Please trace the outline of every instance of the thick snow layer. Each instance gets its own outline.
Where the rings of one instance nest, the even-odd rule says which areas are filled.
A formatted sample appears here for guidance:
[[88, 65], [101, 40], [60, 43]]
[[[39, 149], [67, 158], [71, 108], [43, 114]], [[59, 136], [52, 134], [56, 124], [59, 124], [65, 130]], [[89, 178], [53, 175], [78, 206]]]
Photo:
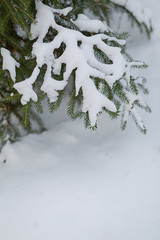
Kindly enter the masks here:
[[86, 15], [82, 14], [79, 14], [77, 19], [75, 19], [77, 20], [72, 22], [82, 31], [93, 32], [91, 33], [95, 32], [96, 33], [101, 32], [108, 31], [107, 25], [106, 27], [101, 21], [96, 19], [97, 20], [92, 19], [94, 20], [89, 19]]
[[33, 101], [37, 101], [37, 96], [33, 89], [32, 84], [34, 83], [38, 76], [40, 71], [38, 67], [35, 67], [34, 71], [33, 71], [31, 76], [27, 79], [26, 78], [23, 82], [19, 82], [15, 84], [14, 83], [14, 87], [21, 95], [22, 93], [21, 103], [24, 105], [29, 101], [32, 99]]
[[[142, 73], [147, 76], [150, 91], [149, 100], [152, 110], [150, 115], [142, 111], [142, 116], [146, 122], [148, 132], [146, 136], [137, 131], [133, 124], [129, 125], [124, 133], [119, 128], [119, 121], [111, 121], [104, 115], [99, 118], [99, 129], [96, 133], [85, 130], [81, 121], [73, 122], [67, 118], [63, 107], [53, 115], [44, 114], [44, 119], [47, 123], [49, 130], [40, 135], [30, 135], [24, 138], [19, 142], [7, 145], [0, 156], [0, 239], [5, 240], [54, 240], [132, 240], [160, 240], [160, 234], [160, 112], [160, 78], [159, 56], [160, 48], [160, 35], [153, 40], [140, 42], [140, 38], [133, 42], [129, 49], [130, 54], [135, 58], [143, 59], [150, 67]], [[160, 12], [160, 5], [154, 0], [147, 3], [151, 5], [155, 2]], [[2, 163], [4, 159], [8, 159], [6, 163]]]
[[0, 51], [3, 58], [3, 64], [2, 66], [3, 70], [8, 70], [10, 74], [12, 80], [15, 82], [16, 78], [16, 67], [19, 67], [20, 66], [18, 62], [12, 57], [10, 51], [5, 48], [1, 48]]

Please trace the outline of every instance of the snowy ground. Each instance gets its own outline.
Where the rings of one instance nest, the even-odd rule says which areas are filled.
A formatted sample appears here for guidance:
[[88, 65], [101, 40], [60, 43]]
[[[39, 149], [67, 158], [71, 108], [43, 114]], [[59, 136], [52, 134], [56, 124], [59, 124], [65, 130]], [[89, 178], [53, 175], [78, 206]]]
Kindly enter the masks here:
[[[141, 111], [148, 130], [147, 136], [142, 135], [136, 128], [133, 123], [129, 124], [127, 130], [123, 133], [119, 128], [119, 121], [112, 121], [104, 116], [99, 120], [99, 130], [94, 133], [85, 130], [81, 121], [73, 122], [66, 117], [63, 108], [52, 116], [44, 115], [50, 130], [40, 135], [31, 135], [12, 145], [8, 145], [3, 152], [7, 159], [6, 165], [2, 161], [2, 155], [0, 165], [0, 240], [104, 240], [160, 240], [160, 109], [159, 105], [160, 99], [160, 65], [159, 61], [160, 45], [160, 37], [154, 37], [150, 42], [138, 36], [136, 41], [130, 43], [129, 52], [138, 59], [142, 59], [151, 67], [142, 74], [147, 75], [150, 95], [146, 98], [152, 109], [152, 115]], [[156, 0], [146, 2], [155, 9]], [[157, 7], [160, 12], [160, 3]]]

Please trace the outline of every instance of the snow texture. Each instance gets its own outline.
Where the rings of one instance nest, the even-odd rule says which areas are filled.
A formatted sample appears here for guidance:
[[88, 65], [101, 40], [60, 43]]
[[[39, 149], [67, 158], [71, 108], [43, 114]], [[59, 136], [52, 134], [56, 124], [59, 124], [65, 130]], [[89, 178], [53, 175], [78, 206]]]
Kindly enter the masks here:
[[2, 69], [4, 70], [8, 70], [10, 74], [11, 78], [15, 83], [16, 80], [16, 67], [18, 67], [19, 69], [20, 64], [12, 57], [10, 51], [5, 48], [1, 48], [1, 54], [3, 58], [3, 62]]

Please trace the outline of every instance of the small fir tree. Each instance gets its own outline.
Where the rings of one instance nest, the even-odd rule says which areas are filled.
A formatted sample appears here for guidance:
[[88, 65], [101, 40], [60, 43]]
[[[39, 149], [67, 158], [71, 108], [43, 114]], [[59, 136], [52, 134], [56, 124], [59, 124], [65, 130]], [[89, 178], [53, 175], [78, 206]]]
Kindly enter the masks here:
[[[39, 132], [44, 129], [43, 124], [36, 112], [35, 107], [40, 114], [43, 111], [41, 102], [44, 98], [48, 98], [49, 108], [51, 112], [58, 109], [65, 95], [68, 95], [67, 106], [67, 113], [72, 119], [83, 118], [85, 126], [94, 129], [97, 127], [97, 116], [103, 112], [107, 112], [112, 118], [121, 117], [121, 128], [125, 129], [129, 115], [131, 115], [139, 129], [146, 134], [146, 129], [137, 110], [138, 106], [150, 112], [150, 108], [142, 99], [141, 93], [147, 94], [148, 90], [145, 87], [146, 80], [142, 77], [133, 77], [131, 74], [131, 68], [145, 68], [146, 66], [143, 62], [133, 61], [126, 53], [125, 48], [127, 33], [117, 33], [110, 28], [110, 24], [114, 21], [113, 17], [115, 12], [121, 11], [126, 13], [133, 23], [137, 24], [141, 31], [144, 29], [149, 37], [152, 31], [152, 27], [150, 13], [136, 3], [130, 1], [106, 0], [70, 0], [66, 1], [48, 0], [1, 0], [0, 3], [0, 118], [0, 128], [1, 148], [8, 140], [13, 142], [25, 132]], [[68, 82], [70, 82], [71, 90], [67, 90]]]

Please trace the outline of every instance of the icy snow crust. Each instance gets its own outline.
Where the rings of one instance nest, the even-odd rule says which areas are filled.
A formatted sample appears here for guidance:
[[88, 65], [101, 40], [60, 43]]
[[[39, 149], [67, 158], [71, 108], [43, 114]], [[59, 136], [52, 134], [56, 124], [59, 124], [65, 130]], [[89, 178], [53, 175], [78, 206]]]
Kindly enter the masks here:
[[[71, 9], [70, 7], [62, 10], [52, 8], [43, 4], [41, 1], [36, 1], [36, 10], [37, 8], [36, 23], [32, 24], [31, 29], [32, 39], [37, 39], [33, 46], [32, 54], [36, 57], [37, 64], [30, 78], [14, 85], [14, 87], [22, 96], [21, 103], [25, 104], [32, 99], [33, 101], [37, 101], [37, 97], [32, 86], [36, 80], [39, 73], [39, 69], [45, 64], [47, 65], [47, 70], [44, 77], [44, 82], [40, 89], [47, 94], [51, 102], [56, 102], [58, 95], [58, 90], [63, 90], [67, 84], [68, 79], [75, 68], [76, 70], [76, 80], [75, 84], [76, 88], [76, 95], [78, 95], [80, 88], [82, 88], [83, 94], [83, 101], [82, 112], [88, 112], [91, 124], [93, 127], [95, 124], [97, 119], [97, 115], [105, 106], [109, 111], [116, 112], [116, 108], [113, 102], [108, 99], [108, 98], [98, 91], [91, 77], [95, 77], [103, 79], [112, 87], [113, 83], [121, 78], [126, 72], [130, 70], [130, 66], [121, 54], [121, 48], [107, 45], [103, 40], [116, 41], [121, 45], [125, 44], [125, 40], [117, 40], [116, 38], [110, 37], [102, 33], [106, 30], [106, 26], [98, 20], [91, 20], [83, 14], [79, 15], [76, 21], [72, 21], [79, 29], [97, 33], [95, 36], [87, 37], [80, 32], [60, 26], [55, 22], [54, 13], [59, 13], [64, 15], [68, 14]], [[100, 50], [106, 54], [113, 64], [104, 64], [97, 60], [94, 54], [93, 46], [97, 46]], [[54, 28], [58, 33], [52, 41], [48, 43], [44, 43], [43, 40], [50, 27]], [[52, 73], [56, 74], [60, 74], [62, 64], [66, 64], [66, 69], [62, 81], [58, 81], [52, 78]], [[53, 54], [54, 50], [60, 47], [61, 43], [65, 44], [66, 48], [63, 54], [59, 58], [55, 58]], [[82, 43], [78, 47], [78, 42]]]

